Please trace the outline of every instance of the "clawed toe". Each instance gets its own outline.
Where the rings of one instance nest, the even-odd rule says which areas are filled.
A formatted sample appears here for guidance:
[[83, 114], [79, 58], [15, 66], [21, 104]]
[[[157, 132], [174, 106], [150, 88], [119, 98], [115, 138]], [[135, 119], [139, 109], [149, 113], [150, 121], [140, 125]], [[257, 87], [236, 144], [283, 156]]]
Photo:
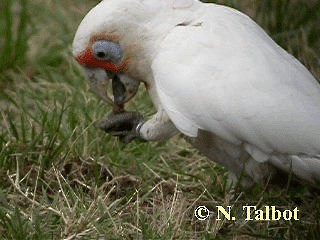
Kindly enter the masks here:
[[97, 124], [97, 127], [101, 129], [107, 133], [113, 136], [116, 136], [120, 137], [120, 140], [126, 143], [130, 142], [134, 139], [138, 137], [138, 135], [136, 131], [136, 129], [139, 124], [140, 123], [144, 121], [143, 117], [140, 113], [136, 112], [123, 112], [112, 116], [106, 120], [101, 122]]

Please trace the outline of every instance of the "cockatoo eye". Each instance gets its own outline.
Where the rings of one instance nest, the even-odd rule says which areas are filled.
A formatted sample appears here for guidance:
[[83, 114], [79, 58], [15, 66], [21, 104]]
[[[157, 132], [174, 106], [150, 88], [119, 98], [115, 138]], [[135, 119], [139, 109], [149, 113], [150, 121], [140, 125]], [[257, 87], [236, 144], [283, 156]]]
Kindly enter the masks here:
[[98, 60], [103, 61], [107, 61], [115, 63], [119, 63], [121, 61], [122, 57], [122, 50], [119, 44], [111, 41], [103, 40], [98, 40], [92, 45], [92, 49], [94, 57]]

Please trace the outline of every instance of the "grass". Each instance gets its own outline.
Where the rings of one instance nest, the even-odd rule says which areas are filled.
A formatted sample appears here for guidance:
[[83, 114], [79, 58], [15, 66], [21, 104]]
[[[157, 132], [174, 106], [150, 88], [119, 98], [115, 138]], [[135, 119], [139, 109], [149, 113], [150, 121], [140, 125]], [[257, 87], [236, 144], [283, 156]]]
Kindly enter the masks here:
[[[239, 188], [230, 192], [226, 186], [226, 171], [199, 154], [181, 138], [177, 137], [166, 143], [133, 143], [126, 146], [96, 129], [93, 123], [106, 117], [112, 110], [91, 93], [77, 65], [71, 57], [71, 44], [75, 30], [85, 12], [99, 1], [85, 1], [67, 0], [63, 2], [40, 0], [31, 1], [21, 0], [13, 1], [5, 0], [0, 3], [0, 10], [5, 13], [0, 15], [0, 73], [0, 106], [1, 116], [0, 145], [0, 239], [257, 239], [320, 239], [320, 210], [319, 191], [300, 184], [257, 186], [247, 192]], [[218, 1], [240, 9], [256, 19], [280, 44], [297, 57], [319, 78], [320, 74], [319, 5], [318, 1], [240, 1]], [[240, 207], [247, 204], [259, 206], [274, 205], [282, 209], [292, 209], [299, 206], [301, 221], [287, 221], [249, 222], [245, 220]], [[202, 222], [195, 219], [193, 211], [200, 204], [212, 209], [217, 205], [232, 205], [237, 221], [216, 221], [214, 215]], [[154, 111], [149, 99], [142, 90], [129, 108], [139, 110], [149, 117]]]

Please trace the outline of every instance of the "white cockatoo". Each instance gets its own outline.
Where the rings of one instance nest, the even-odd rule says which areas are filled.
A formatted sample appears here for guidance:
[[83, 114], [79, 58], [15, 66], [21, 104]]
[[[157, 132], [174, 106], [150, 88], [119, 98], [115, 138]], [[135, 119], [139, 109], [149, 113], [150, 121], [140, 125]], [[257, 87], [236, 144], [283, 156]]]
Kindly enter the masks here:
[[[76, 59], [86, 70], [90, 84], [97, 93], [108, 102], [120, 108], [116, 115], [105, 123], [105, 131], [120, 131], [123, 123], [127, 124], [123, 135], [130, 135], [129, 140], [137, 136], [148, 141], [166, 140], [179, 133], [184, 134], [197, 149], [209, 158], [226, 167], [231, 181], [236, 181], [241, 174], [243, 185], [266, 180], [279, 169], [314, 183], [320, 180], [320, 85], [308, 70], [297, 60], [280, 47], [249, 17], [232, 8], [215, 4], [206, 4], [196, 0], [104, 0], [91, 10], [83, 20], [78, 29], [73, 44], [73, 53]], [[121, 112], [121, 106], [136, 93], [139, 82], [143, 82], [157, 110], [156, 114], [148, 121], [142, 121], [141, 114]], [[106, 88], [110, 78], [114, 80], [114, 104], [108, 96]]]

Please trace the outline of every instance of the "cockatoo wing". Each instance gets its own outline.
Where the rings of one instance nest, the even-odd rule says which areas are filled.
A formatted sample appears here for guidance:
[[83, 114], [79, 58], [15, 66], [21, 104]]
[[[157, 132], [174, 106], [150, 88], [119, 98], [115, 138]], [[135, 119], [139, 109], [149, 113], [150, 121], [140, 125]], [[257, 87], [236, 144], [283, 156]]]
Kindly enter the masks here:
[[190, 137], [196, 137], [199, 129], [211, 132], [228, 141], [238, 144], [245, 143], [254, 146], [265, 153], [274, 152], [288, 154], [302, 153], [315, 155], [320, 153], [320, 88], [318, 83], [303, 65], [277, 45], [263, 30], [248, 17], [238, 11], [222, 6], [209, 4], [197, 9], [190, 17], [190, 21], [179, 24], [169, 33], [163, 41], [153, 62], [152, 67], [156, 87], [161, 103], [172, 121], [181, 132]]

